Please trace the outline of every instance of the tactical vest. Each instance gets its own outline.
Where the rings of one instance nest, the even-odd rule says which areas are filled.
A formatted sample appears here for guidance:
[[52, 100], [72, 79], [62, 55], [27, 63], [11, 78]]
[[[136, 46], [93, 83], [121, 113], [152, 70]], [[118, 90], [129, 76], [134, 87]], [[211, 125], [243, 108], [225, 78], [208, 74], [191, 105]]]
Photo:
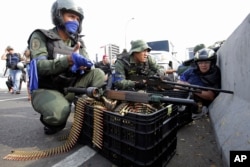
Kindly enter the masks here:
[[[48, 53], [48, 59], [51, 60], [59, 58], [62, 56], [68, 55], [72, 54], [75, 44], [74, 42], [71, 46], [67, 46], [63, 41], [52, 29], [50, 30], [49, 30], [38, 29], [33, 32], [37, 31], [43, 33], [46, 38], [46, 45]], [[76, 73], [76, 74], [71, 72], [70, 69], [65, 70], [65, 71], [58, 75], [44, 76], [39, 76], [38, 78], [39, 88], [51, 89], [61, 91], [59, 92], [64, 93], [64, 88], [67, 87], [74, 85], [76, 81], [77, 75], [81, 75]], [[78, 41], [82, 44], [81, 45], [80, 51], [82, 49], [84, 45], [83, 41], [79, 37]], [[28, 44], [30, 43], [30, 39], [29, 37]], [[31, 54], [31, 61], [33, 57]]]
[[[125, 55], [119, 58], [118, 59], [122, 61], [125, 65], [124, 68], [125, 66], [125, 75], [127, 79], [130, 79], [131, 76], [148, 76], [153, 72], [150, 69], [151, 64], [150, 66], [151, 61], [148, 61], [144, 63], [140, 63], [139, 65], [135, 63], [130, 64], [130, 57], [129, 55]], [[154, 71], [153, 73], [155, 73]]]
[[20, 54], [14, 53], [12, 54], [7, 54], [6, 57], [7, 57], [6, 62], [6, 66], [11, 69], [13, 70], [17, 70], [18, 68], [17, 67], [17, 63], [21, 61], [20, 58]]
[[[72, 54], [74, 47], [76, 43], [72, 43], [72, 46], [67, 46], [61, 39], [53, 30], [53, 29], [48, 30], [38, 29], [33, 32], [38, 31], [44, 34], [47, 39], [46, 45], [49, 57], [47, 58], [50, 59], [56, 59], [63, 55], [63, 56], [66, 55]], [[81, 44], [81, 49], [83, 48], [84, 44], [81, 38], [78, 39], [78, 40]], [[28, 44], [30, 40], [29, 38], [28, 42]]]

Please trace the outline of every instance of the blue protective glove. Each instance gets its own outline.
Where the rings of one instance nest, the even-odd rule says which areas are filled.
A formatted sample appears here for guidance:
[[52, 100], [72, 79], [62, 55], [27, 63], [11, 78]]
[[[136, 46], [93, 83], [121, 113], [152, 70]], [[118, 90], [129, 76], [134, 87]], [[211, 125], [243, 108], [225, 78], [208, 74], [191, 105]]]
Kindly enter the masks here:
[[72, 61], [73, 59], [74, 64], [71, 68], [71, 71], [75, 73], [76, 73], [77, 69], [78, 71], [81, 66], [83, 66], [89, 68], [91, 68], [93, 65], [94, 64], [83, 56], [78, 53], [74, 52], [71, 56], [72, 56]]

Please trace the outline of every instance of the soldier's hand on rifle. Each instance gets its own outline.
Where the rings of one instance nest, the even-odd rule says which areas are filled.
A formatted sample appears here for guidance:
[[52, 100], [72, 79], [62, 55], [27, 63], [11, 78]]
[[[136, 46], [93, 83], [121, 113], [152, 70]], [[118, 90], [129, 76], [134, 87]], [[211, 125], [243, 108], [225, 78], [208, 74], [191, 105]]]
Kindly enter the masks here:
[[[187, 83], [189, 82], [179, 80], [178, 82], [177, 80], [177, 83], [185, 85], [190, 85], [190, 83]], [[178, 89], [183, 87], [184, 86], [175, 85], [174, 88], [174, 90], [180, 90]]]
[[173, 69], [169, 69], [164, 72], [167, 74], [174, 74], [172, 73], [176, 72], [178, 71]]
[[138, 89], [142, 89], [146, 87], [146, 80], [141, 80], [139, 81], [135, 81], [135, 88]]
[[176, 83], [178, 83], [188, 85], [189, 85], [191, 84], [185, 81], [181, 81], [181, 80]]

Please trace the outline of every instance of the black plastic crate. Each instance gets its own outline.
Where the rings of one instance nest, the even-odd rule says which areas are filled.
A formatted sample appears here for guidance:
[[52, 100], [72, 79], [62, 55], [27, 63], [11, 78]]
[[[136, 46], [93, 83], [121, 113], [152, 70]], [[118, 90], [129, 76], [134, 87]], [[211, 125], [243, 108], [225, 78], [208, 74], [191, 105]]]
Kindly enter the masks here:
[[177, 139], [176, 137], [172, 137], [176, 135], [176, 130], [169, 134], [171, 135], [167, 137], [166, 138], [154, 147], [148, 150], [142, 150], [138, 149], [135, 147], [127, 147], [127, 149], [125, 145], [125, 150], [119, 150], [121, 151], [114, 150], [110, 147], [105, 147], [105, 149], [99, 151], [102, 155], [118, 166], [121, 167], [164, 167], [176, 153]]
[[[180, 128], [189, 123], [193, 121], [192, 116], [192, 106], [188, 105], [182, 106], [183, 105], [178, 105], [178, 117], [177, 115], [178, 128]], [[163, 94], [161, 95], [177, 98], [181, 98], [188, 99], [190, 94], [190, 92], [182, 90], [168, 90], [164, 91], [160, 91], [148, 92], [150, 93]]]
[[[176, 135], [178, 126], [177, 121], [177, 106], [172, 104], [151, 114], [130, 113], [130, 112], [123, 116], [118, 113], [107, 111], [101, 112], [97, 121], [94, 116], [95, 114], [91, 106], [85, 106], [84, 123], [79, 142], [91, 146], [101, 153], [101, 154], [114, 163], [120, 166], [155, 166], [155, 164], [166, 163], [176, 149]], [[98, 123], [98, 128], [96, 128], [96, 120]], [[100, 128], [100, 121], [103, 126]]]
[[[177, 139], [176, 134], [177, 130], [173, 129], [165, 138], [153, 147], [146, 149], [139, 148], [135, 146], [128, 145], [125, 143], [123, 143], [113, 139], [108, 143], [105, 144], [103, 149], [99, 151], [102, 155], [120, 167], [129, 167], [127, 166], [140, 167], [142, 166], [147, 167], [156, 167], [154, 166], [160, 167], [165, 165], [173, 155], [175, 153], [176, 149], [176, 141]], [[119, 148], [121, 149], [116, 149]]]
[[178, 110], [177, 123], [178, 121], [178, 128], [180, 128], [186, 125], [187, 124], [188, 124], [193, 121], [192, 116], [192, 108], [190, 106], [186, 106], [186, 108], [185, 106], [183, 110], [182, 108]]

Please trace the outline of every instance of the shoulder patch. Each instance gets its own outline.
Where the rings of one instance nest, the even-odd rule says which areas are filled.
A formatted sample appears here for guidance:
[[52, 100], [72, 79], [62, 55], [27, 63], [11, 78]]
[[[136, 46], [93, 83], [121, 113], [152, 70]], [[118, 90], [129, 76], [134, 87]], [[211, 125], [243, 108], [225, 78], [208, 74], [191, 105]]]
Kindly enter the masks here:
[[32, 38], [31, 44], [32, 44], [31, 48], [34, 50], [36, 50], [40, 48], [41, 43], [39, 39], [35, 38], [33, 40]]

